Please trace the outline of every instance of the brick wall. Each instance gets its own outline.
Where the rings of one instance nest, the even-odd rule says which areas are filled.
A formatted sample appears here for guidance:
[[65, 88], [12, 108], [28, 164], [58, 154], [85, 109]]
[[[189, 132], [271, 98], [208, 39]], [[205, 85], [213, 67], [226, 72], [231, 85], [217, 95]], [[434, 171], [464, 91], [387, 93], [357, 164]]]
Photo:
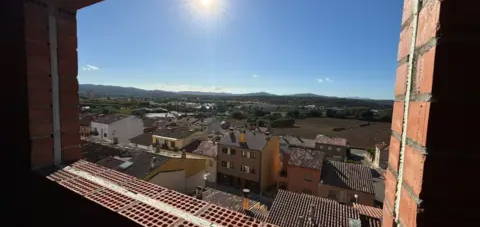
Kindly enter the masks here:
[[[477, 119], [467, 114], [473, 103], [478, 102], [474, 97], [480, 97], [479, 89], [474, 87], [472, 72], [478, 74], [475, 61], [478, 57], [480, 38], [479, 27], [479, 17], [475, 15], [475, 9], [480, 9], [480, 1], [423, 0], [420, 7], [414, 56], [409, 56], [409, 49], [412, 41], [413, 27], [412, 0], [405, 0], [398, 52], [394, 110], [392, 120], [392, 133], [388, 166], [385, 176], [385, 194], [383, 226], [394, 226], [396, 216], [401, 226], [434, 226], [438, 225], [466, 223], [474, 220], [473, 211], [479, 209], [474, 207], [472, 199], [478, 201], [473, 188], [466, 185], [472, 180], [465, 176], [472, 174], [473, 166], [478, 165], [479, 155], [472, 152], [479, 149], [473, 147], [473, 135], [468, 128]], [[397, 189], [397, 181], [400, 168], [400, 152], [402, 145], [401, 137], [405, 118], [404, 113], [404, 105], [407, 86], [407, 75], [412, 69], [412, 80], [404, 156], [402, 185], [399, 200], [399, 211], [396, 215], [394, 208]], [[413, 57], [413, 68], [409, 69], [408, 60]]]
[[[27, 87], [29, 126], [31, 149], [30, 156], [33, 169], [52, 165], [54, 157], [53, 118], [52, 80], [50, 50], [49, 27], [49, 5], [56, 2], [48, 0], [41, 1], [36, 0], [24, 0], [24, 6], [25, 36]], [[77, 59], [77, 47], [76, 14], [77, 7], [84, 6], [96, 1], [62, 1], [55, 12], [56, 20], [59, 91], [59, 99], [61, 142], [61, 154], [63, 163], [80, 159], [80, 143], [78, 109], [78, 85], [77, 76], [78, 72]]]

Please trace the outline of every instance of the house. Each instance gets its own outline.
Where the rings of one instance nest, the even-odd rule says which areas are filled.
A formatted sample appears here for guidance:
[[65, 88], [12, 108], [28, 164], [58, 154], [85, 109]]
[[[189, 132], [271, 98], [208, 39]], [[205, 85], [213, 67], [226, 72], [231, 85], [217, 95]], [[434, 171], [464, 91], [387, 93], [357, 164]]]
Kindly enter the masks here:
[[152, 133], [144, 133], [130, 139], [130, 146], [141, 148], [147, 150], [153, 151], [154, 150], [153, 145], [153, 140]]
[[345, 138], [333, 137], [328, 137], [320, 134], [316, 136], [315, 141], [315, 149], [323, 152], [326, 153], [327, 159], [331, 160], [340, 161], [346, 161], [348, 152], [348, 146], [347, 141]]
[[142, 149], [107, 144], [90, 143], [82, 148], [86, 161], [92, 161], [99, 165], [124, 173], [130, 176], [145, 180], [161, 186], [184, 193], [193, 193], [198, 186], [205, 187], [205, 182], [204, 178], [206, 173], [206, 167], [205, 160], [201, 159], [173, 158], [152, 153]]
[[206, 133], [202, 131], [195, 130], [188, 127], [182, 126], [178, 126], [176, 127], [172, 127], [160, 128], [152, 132], [152, 141], [154, 145], [158, 149], [162, 149], [178, 151], [182, 149], [197, 139], [206, 138]]
[[282, 154], [282, 168], [277, 177], [277, 188], [297, 192], [313, 195], [318, 195], [318, 185], [320, 181], [323, 164], [325, 156], [325, 153], [320, 151], [295, 147], [287, 148], [283, 147], [281, 148]]
[[221, 139], [218, 145], [217, 166], [217, 183], [232, 186], [236, 188], [248, 188], [254, 192], [258, 193], [262, 193], [266, 191], [268, 187], [275, 185], [275, 173], [273, 169], [275, 169], [274, 157], [279, 151], [279, 137], [272, 136], [254, 131], [244, 131], [232, 130]]
[[383, 142], [375, 145], [375, 156], [372, 164], [374, 168], [378, 168], [387, 169], [388, 165], [388, 158], [389, 148], [389, 144]]
[[292, 192], [283, 190], [279, 190], [276, 196], [268, 215], [266, 222], [279, 226], [286, 227], [321, 226], [332, 226], [349, 227], [362, 226], [359, 211], [353, 207], [341, 204], [335, 201], [328, 199], [301, 193]]
[[383, 210], [379, 208], [364, 205], [356, 203], [353, 203], [353, 208], [354, 208], [359, 211], [361, 222], [361, 226], [372, 227], [380, 227], [382, 226]]
[[96, 115], [95, 114], [87, 113], [80, 113], [80, 117], [79, 121], [80, 127], [80, 138], [83, 140], [89, 138], [92, 130], [91, 129], [91, 122], [95, 119]]
[[210, 140], [203, 140], [205, 141], [196, 140], [189, 145], [184, 148], [184, 151], [188, 153], [190, 158], [206, 159], [207, 182], [216, 183], [217, 175], [217, 142]]
[[241, 196], [230, 193], [212, 188], [206, 186], [202, 191], [199, 197], [201, 200], [226, 208], [230, 210], [237, 211], [252, 216], [257, 219], [263, 221], [267, 218], [268, 214], [268, 210], [267, 206], [259, 202], [245, 196]]
[[101, 115], [91, 122], [92, 137], [101, 139], [115, 144], [128, 144], [130, 139], [143, 133], [143, 121], [139, 118], [135, 116], [128, 115], [114, 114], [110, 114], [106, 115]]
[[373, 206], [375, 203], [375, 194], [373, 182], [373, 176], [369, 167], [362, 165], [328, 160], [324, 163], [321, 175], [321, 180], [318, 186], [318, 196], [329, 198], [345, 204], [351, 204], [354, 202], [366, 205]]
[[344, 161], [347, 159], [348, 147], [347, 140], [343, 138], [333, 138], [318, 134], [315, 139], [309, 139], [292, 136], [282, 136], [281, 139], [282, 146], [293, 147], [316, 150], [320, 151], [325, 153], [325, 158], [329, 160]]

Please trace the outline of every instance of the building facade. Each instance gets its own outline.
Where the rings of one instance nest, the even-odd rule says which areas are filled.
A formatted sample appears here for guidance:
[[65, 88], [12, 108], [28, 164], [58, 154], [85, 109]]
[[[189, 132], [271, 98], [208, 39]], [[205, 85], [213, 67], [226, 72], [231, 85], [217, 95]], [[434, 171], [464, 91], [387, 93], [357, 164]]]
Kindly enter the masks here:
[[135, 116], [119, 115], [114, 114], [110, 115], [106, 115], [100, 116], [91, 122], [92, 137], [98, 138], [112, 143], [119, 144], [128, 144], [130, 139], [143, 133], [143, 121]]
[[239, 188], [248, 188], [255, 192], [259, 193], [265, 191], [270, 186], [274, 186], [274, 176], [271, 169], [273, 164], [273, 155], [279, 148], [279, 142], [278, 137], [271, 137], [262, 133], [251, 131], [244, 132], [232, 132], [224, 136], [218, 145], [217, 166], [217, 182], [223, 184]]

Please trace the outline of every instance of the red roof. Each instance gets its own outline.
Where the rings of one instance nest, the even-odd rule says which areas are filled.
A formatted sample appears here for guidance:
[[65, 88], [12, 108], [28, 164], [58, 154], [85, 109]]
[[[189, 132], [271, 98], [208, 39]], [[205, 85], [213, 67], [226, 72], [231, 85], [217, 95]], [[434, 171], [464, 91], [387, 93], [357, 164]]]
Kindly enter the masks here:
[[88, 199], [132, 220], [143, 226], [160, 226], [164, 227], [171, 226], [244, 226], [242, 227], [253, 226], [259, 227], [266, 226], [276, 226], [271, 224], [262, 222], [256, 219], [238, 212], [229, 210], [186, 195], [133, 177], [95, 164], [81, 160], [69, 166], [50, 174], [47, 178], [83, 196]]

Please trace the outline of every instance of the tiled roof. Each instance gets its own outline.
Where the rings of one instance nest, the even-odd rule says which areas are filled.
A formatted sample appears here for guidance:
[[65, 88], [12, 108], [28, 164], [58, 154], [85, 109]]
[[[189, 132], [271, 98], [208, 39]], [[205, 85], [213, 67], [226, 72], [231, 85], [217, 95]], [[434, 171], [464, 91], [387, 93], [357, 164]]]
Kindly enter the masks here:
[[323, 165], [325, 154], [324, 152], [308, 149], [293, 147], [289, 148], [288, 149], [290, 150], [289, 155], [289, 159], [288, 164], [291, 165], [301, 167], [314, 169], [321, 170]]
[[[349, 227], [349, 219], [355, 219], [360, 221], [360, 216], [357, 210], [353, 208], [328, 199], [310, 195], [281, 190], [279, 190], [268, 215], [267, 222], [284, 227], [322, 226], [329, 227]], [[314, 223], [308, 221], [310, 216]]]
[[383, 214], [383, 210], [379, 208], [367, 206], [365, 205], [355, 203], [354, 202], [353, 207], [358, 210], [361, 216], [362, 222], [363, 223], [368, 227], [381, 227], [381, 222]]
[[178, 139], [182, 139], [187, 137], [195, 133], [195, 130], [193, 130], [188, 127], [174, 127], [170, 128], [166, 128], [158, 129], [153, 132], [153, 134], [158, 136], [172, 138]]
[[115, 114], [108, 114], [106, 115], [101, 115], [99, 116], [95, 119], [92, 121], [94, 122], [106, 124], [110, 124], [112, 123], [128, 117], [129, 117], [129, 115]]
[[317, 135], [315, 141], [317, 143], [323, 144], [327, 144], [341, 146], [347, 146], [347, 140], [344, 138], [329, 137], [322, 135]]
[[297, 147], [314, 149], [315, 147], [315, 140], [311, 139], [307, 139], [298, 137], [290, 136], [282, 136], [281, 139], [281, 143], [283, 143], [289, 146], [293, 147]]
[[114, 156], [118, 156], [127, 155], [128, 153], [127, 151], [111, 146], [109, 146], [97, 143], [90, 142], [86, 142], [81, 145], [81, 151], [83, 158], [84, 158], [88, 161], [93, 162], [97, 162], [107, 157]]
[[383, 210], [379, 208], [368, 206], [356, 203], [353, 203], [353, 207], [357, 209], [361, 215], [363, 215], [379, 219], [381, 219], [383, 215]]
[[369, 193], [374, 194], [373, 177], [370, 168], [364, 165], [333, 161], [328, 160], [324, 163], [324, 167], [322, 171], [321, 179], [324, 184], [331, 185], [335, 186]]
[[230, 132], [223, 136], [219, 143], [223, 145], [241, 147], [248, 149], [262, 151], [265, 146], [267, 143], [267, 137], [265, 134], [258, 132], [250, 131], [246, 131], [245, 136], [246, 144], [241, 144], [240, 141], [240, 134], [242, 134], [238, 131], [233, 131], [235, 132]]
[[217, 155], [217, 145], [212, 141], [202, 141], [194, 151], [192, 151], [192, 153], [212, 157], [216, 157]]
[[47, 178], [85, 197], [86, 198], [136, 222], [141, 226], [160, 226], [164, 227], [183, 226], [240, 226], [244, 227], [253, 226], [261, 227], [274, 225], [262, 222], [254, 218], [245, 215], [238, 212], [229, 210], [159, 186], [135, 178], [107, 168], [82, 160], [75, 163], [49, 175]]
[[130, 139], [130, 142], [134, 144], [137, 144], [147, 146], [151, 146], [153, 141], [151, 133], [144, 133], [142, 134], [137, 136]]

